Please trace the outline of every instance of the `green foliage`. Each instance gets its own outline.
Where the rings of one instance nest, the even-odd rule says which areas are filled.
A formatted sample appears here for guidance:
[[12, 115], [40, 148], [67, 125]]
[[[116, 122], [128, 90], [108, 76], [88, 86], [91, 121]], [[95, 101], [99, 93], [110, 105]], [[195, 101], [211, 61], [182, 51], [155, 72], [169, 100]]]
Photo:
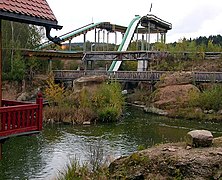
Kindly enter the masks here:
[[118, 114], [118, 110], [116, 108], [112, 107], [100, 107], [98, 111], [97, 110], [98, 114], [98, 120], [104, 122], [112, 122], [117, 120], [117, 119], [120, 115]]
[[211, 88], [206, 90], [201, 93], [196, 93], [192, 92], [190, 95], [189, 102], [190, 106], [197, 107], [199, 107], [205, 110], [210, 110], [212, 109], [217, 111], [221, 109], [222, 109], [222, 94], [221, 87], [220, 85], [216, 85]]
[[77, 70], [79, 66], [79, 63], [75, 61], [71, 61], [67, 66], [66, 64], [67, 69], [70, 70]]
[[141, 151], [147, 148], [144, 147], [144, 145], [139, 145], [137, 148], [138, 151]]
[[45, 93], [46, 97], [49, 102], [50, 105], [57, 104], [55, 105], [60, 105], [63, 101], [65, 95], [65, 91], [63, 86], [62, 88], [58, 83], [57, 85], [54, 81], [54, 77], [53, 74], [50, 74], [48, 80], [47, 78], [47, 83], [48, 87], [45, 89]]
[[61, 86], [59, 84], [55, 84], [53, 76], [50, 76], [47, 81], [48, 86], [45, 90], [45, 94], [46, 98], [52, 106], [52, 108], [46, 109], [45, 116], [48, 119], [56, 119], [57, 121], [61, 121], [66, 118], [69, 122], [80, 124], [85, 121], [91, 121], [95, 119], [105, 122], [104, 121], [108, 122], [117, 120], [121, 116], [123, 108], [124, 103], [124, 99], [121, 93], [121, 87], [119, 83], [115, 82], [108, 84], [105, 83], [97, 86], [96, 90], [91, 90], [84, 88], [79, 92], [75, 93], [71, 91], [66, 90]]
[[67, 164], [65, 169], [62, 171], [60, 173], [59, 178], [58, 176], [57, 180], [78, 180], [87, 179], [87, 178], [90, 174], [90, 172], [86, 164], [84, 164], [81, 166], [77, 160], [73, 160], [68, 164]]
[[[72, 160], [71, 159], [69, 164], [67, 164], [63, 171], [61, 171], [59, 172], [59, 176], [55, 179], [60, 180], [88, 180], [86, 179], [95, 180], [104, 180], [109, 179], [109, 170], [106, 164], [102, 165], [101, 165], [96, 168], [97, 169], [91, 170], [91, 169], [89, 164], [84, 163], [81, 165], [80, 166], [79, 160], [75, 158], [75, 159]], [[96, 151], [95, 153], [97, 153]]]
[[127, 102], [133, 102], [138, 101], [148, 104], [150, 103], [150, 96], [152, 92], [150, 91], [152, 90], [142, 89], [136, 89], [135, 88], [134, 93], [128, 95], [127, 98]]
[[122, 109], [124, 104], [124, 98], [122, 94], [121, 93], [121, 87], [119, 83], [115, 82], [110, 82], [112, 83], [108, 84], [105, 83], [101, 85], [100, 86], [95, 93], [93, 97], [94, 105], [95, 105], [95, 109], [97, 112], [99, 116], [98, 119], [101, 121], [112, 121], [118, 119], [122, 113]]
[[24, 78], [25, 74], [25, 64], [21, 57], [20, 53], [18, 52], [17, 52], [14, 57], [13, 66], [12, 64], [13, 68], [11, 71], [12, 72], [9, 72], [7, 77], [4, 78], [7, 78], [9, 80], [21, 82]]
[[155, 45], [154, 46], [157, 51], [166, 51], [167, 47], [167, 45], [165, 43], [157, 42], [153, 44]]
[[137, 69], [137, 62], [135, 61], [124, 61], [121, 66], [121, 70], [128, 71], [136, 71]]
[[2, 33], [3, 61], [2, 59], [3, 78], [4, 80], [17, 81], [21, 81], [24, 79], [32, 80], [33, 76], [38, 69], [38, 64], [40, 64], [40, 62], [35, 61], [31, 60], [27, 61], [24, 60], [24, 57], [21, 57], [21, 55], [18, 49], [22, 48], [25, 49], [32, 49], [38, 45], [40, 43], [43, 36], [43, 29], [36, 26], [20, 23], [7, 21], [3, 21], [2, 24]]
[[52, 69], [55, 70], [59, 70], [63, 69], [64, 65], [64, 64], [65, 63], [60, 60], [53, 60], [52, 63]]
[[79, 96], [79, 107], [82, 108], [91, 108], [92, 106], [92, 105], [89, 92], [84, 88], [83, 88], [80, 93]]

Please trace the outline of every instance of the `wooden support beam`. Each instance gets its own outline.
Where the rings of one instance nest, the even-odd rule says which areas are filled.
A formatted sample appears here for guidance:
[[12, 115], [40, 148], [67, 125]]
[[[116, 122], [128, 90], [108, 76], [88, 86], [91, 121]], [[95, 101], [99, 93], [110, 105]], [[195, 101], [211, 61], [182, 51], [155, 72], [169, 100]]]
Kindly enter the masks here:
[[[2, 105], [2, 21], [0, 18], [0, 108]], [[1, 127], [1, 122], [0, 124], [0, 129]]]
[[0, 160], [2, 160], [2, 143], [0, 143]]
[[[2, 105], [2, 21], [0, 18], [0, 108]], [[0, 141], [0, 161], [2, 158], [2, 144]], [[0, 130], [2, 127], [2, 123], [0, 118]]]

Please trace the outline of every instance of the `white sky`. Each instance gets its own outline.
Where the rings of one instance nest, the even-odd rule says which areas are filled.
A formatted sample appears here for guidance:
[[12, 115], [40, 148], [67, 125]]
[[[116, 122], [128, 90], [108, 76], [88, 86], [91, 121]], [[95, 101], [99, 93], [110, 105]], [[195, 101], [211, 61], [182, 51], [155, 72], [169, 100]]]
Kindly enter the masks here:
[[[205, 36], [222, 34], [222, 0], [151, 0], [111, 0], [107, 1], [103, 0], [47, 0], [58, 21], [58, 24], [63, 26], [63, 29], [59, 31], [53, 31], [51, 35], [58, 36], [83, 26], [92, 22], [108, 22], [119, 25], [127, 26], [136, 14], [141, 16], [149, 14], [150, 5], [152, 2], [152, 11], [151, 13], [168, 22], [172, 23], [172, 30], [168, 31], [167, 36], [167, 42], [174, 42], [184, 37], [187, 38], [195, 38], [201, 36]], [[82, 37], [81, 39], [76, 41], [84, 41]], [[87, 40], [93, 41], [93, 38]]]

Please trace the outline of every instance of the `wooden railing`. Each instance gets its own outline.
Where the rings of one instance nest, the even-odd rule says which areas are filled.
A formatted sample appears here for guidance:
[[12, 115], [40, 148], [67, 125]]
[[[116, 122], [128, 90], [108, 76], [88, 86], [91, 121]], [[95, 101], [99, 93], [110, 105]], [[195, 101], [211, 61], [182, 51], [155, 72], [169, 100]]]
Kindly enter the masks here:
[[40, 93], [36, 99], [36, 103], [21, 102], [15, 101], [6, 100], [2, 100], [2, 107], [0, 107], [0, 123], [0, 138], [5, 137], [7, 137], [11, 135], [20, 135], [23, 133], [27, 133], [35, 131], [41, 131], [42, 129], [42, 119], [43, 99]]
[[135, 71], [118, 71], [110, 73], [109, 72], [109, 76], [111, 79], [115, 79], [121, 81], [151, 81], [149, 82], [159, 81], [161, 76], [165, 73], [167, 72], [163, 71], [147, 71], [143, 72]]
[[214, 82], [221, 83], [222, 81], [222, 72], [193, 72], [193, 77], [195, 82]]
[[103, 70], [88, 70], [84, 71], [72, 70], [55, 70], [53, 72], [55, 76], [55, 80], [59, 80], [64, 81], [77, 79], [77, 78], [85, 76], [100, 75], [108, 75], [110, 79], [123, 80], [145, 81], [159, 81], [160, 77], [161, 76], [165, 73], [167, 72], [163, 71], [146, 71], [142, 72], [134, 71], [122, 71], [110, 72]]
[[[115, 79], [119, 81], [147, 81], [152, 82], [159, 81], [161, 76], [166, 73], [168, 72], [166, 71], [140, 71], [142, 72], [136, 71], [120, 71], [110, 72], [103, 70], [105, 71], [89, 70], [85, 71], [69, 70], [70, 71], [64, 70], [56, 70], [58, 71], [53, 71], [55, 76], [55, 80], [67, 81], [68, 80], [73, 80], [83, 76], [98, 75], [107, 75], [111, 79]], [[222, 82], [222, 72], [198, 72], [192, 71], [194, 72], [191, 72], [193, 79], [193, 81], [198, 82]]]

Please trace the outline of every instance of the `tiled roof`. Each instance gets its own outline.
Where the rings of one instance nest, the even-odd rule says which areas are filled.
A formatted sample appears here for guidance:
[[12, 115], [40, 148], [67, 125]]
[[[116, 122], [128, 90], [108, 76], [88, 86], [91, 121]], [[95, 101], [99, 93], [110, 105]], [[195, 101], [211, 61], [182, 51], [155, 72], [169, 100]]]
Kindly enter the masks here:
[[32, 18], [31, 20], [37, 21], [41, 21], [42, 20], [48, 22], [48, 23], [57, 24], [57, 22], [56, 18], [48, 4], [46, 0], [0, 0], [0, 20], [1, 18], [5, 19], [5, 15], [6, 13], [8, 17], [12, 17], [14, 18], [13, 20], [17, 18], [20, 19], [28, 17], [28, 19], [29, 21], [31, 17]]

